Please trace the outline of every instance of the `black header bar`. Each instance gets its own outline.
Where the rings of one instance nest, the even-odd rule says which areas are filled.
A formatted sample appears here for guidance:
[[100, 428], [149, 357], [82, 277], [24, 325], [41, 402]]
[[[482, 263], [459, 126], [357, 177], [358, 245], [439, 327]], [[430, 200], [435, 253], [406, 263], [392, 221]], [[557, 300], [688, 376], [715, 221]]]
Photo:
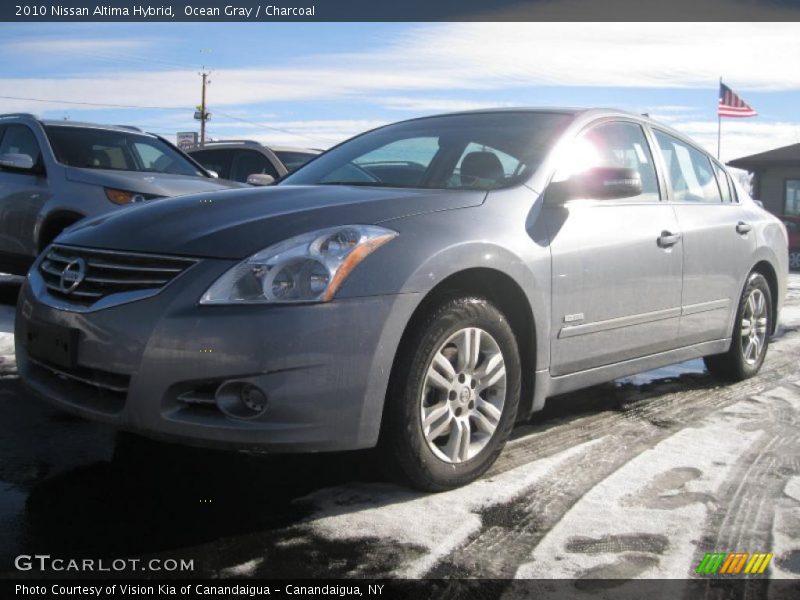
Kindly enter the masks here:
[[273, 3], [255, 0], [198, 0], [194, 2], [162, 0], [108, 0], [104, 1], [68, 0], [10, 0], [0, 4], [0, 21], [58, 22], [342, 22], [509, 21], [525, 22], [544, 21], [696, 21], [716, 22], [727, 21], [768, 21], [783, 22], [800, 20], [800, 0], [426, 0], [410, 0], [390, 2], [379, 0], [277, 0]]

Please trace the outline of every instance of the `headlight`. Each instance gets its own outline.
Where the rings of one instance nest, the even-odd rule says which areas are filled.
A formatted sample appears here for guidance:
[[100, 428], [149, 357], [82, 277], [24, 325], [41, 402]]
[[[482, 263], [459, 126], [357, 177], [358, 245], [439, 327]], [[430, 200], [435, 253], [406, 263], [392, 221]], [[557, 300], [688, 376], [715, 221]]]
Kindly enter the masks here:
[[146, 194], [110, 188], [104, 188], [107, 198], [114, 203], [121, 205], [131, 203], [136, 203], [160, 197], [160, 196], [152, 194]]
[[356, 266], [377, 248], [397, 236], [397, 232], [377, 226], [350, 225], [321, 230], [297, 236], [264, 249], [235, 266], [220, 277], [206, 292], [200, 300], [200, 304], [240, 304], [326, 302], [331, 300], [339, 288]]

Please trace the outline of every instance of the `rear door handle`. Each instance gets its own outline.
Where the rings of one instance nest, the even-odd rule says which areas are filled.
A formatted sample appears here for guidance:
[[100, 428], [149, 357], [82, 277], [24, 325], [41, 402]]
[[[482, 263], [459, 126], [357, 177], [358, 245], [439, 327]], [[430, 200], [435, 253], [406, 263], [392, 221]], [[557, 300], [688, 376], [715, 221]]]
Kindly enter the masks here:
[[681, 238], [681, 234], [677, 233], [673, 233], [664, 229], [661, 233], [657, 241], [658, 246], [662, 248], [668, 248], [673, 246], [679, 242]]
[[741, 221], [737, 223], [736, 228], [737, 233], [741, 234], [745, 234], [751, 231], [753, 227], [749, 224], [742, 221]]

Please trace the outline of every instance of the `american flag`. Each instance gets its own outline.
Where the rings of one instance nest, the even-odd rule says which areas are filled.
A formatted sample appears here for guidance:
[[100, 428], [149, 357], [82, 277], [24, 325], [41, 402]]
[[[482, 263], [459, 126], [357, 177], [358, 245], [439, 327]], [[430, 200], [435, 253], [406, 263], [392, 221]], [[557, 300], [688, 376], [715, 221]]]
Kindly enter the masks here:
[[749, 117], [756, 116], [757, 112], [745, 102], [726, 85], [720, 82], [718, 113], [719, 117]]

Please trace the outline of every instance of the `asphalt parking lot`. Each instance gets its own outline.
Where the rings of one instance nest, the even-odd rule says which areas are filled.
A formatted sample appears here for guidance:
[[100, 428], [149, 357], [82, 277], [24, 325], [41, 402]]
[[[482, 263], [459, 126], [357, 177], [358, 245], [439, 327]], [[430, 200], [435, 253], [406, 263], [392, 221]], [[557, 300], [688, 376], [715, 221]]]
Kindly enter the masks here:
[[66, 557], [194, 558], [195, 574], [213, 577], [450, 577], [615, 579], [691, 577], [706, 551], [774, 552], [768, 575], [774, 578], [800, 578], [800, 274], [792, 274], [786, 309], [760, 375], [729, 387], [705, 373], [700, 359], [551, 399], [545, 411], [514, 431], [513, 439], [491, 471], [476, 484], [435, 496], [416, 493], [388, 481], [378, 456], [371, 452], [307, 456], [253, 456], [187, 448], [144, 440], [62, 414], [25, 393], [16, 377], [12, 340], [15, 282], [0, 282], [0, 498], [0, 576], [15, 576], [13, 558], [27, 552]]

